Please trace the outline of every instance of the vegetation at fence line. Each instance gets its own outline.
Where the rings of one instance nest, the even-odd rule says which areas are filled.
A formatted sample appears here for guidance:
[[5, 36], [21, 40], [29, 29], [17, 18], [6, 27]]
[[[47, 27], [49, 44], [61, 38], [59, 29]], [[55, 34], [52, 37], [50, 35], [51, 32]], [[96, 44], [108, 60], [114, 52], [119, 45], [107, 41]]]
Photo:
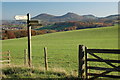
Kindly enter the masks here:
[[[118, 49], [118, 27], [116, 24], [115, 26], [105, 27], [100, 28], [86, 29], [70, 31], [54, 33], [42, 35], [34, 36], [32, 38], [32, 55], [33, 65], [39, 68], [40, 67], [44, 67], [44, 52], [43, 48], [46, 47], [48, 48], [48, 67], [51, 68], [55, 67], [60, 68], [62, 67], [63, 68], [70, 74], [75, 73], [77, 74], [78, 66], [78, 45], [81, 44], [85, 45], [89, 48], [100, 49]], [[20, 65], [24, 65], [24, 49], [28, 48], [27, 47], [27, 38], [25, 37], [23, 38], [7, 40], [3, 40], [2, 43], [2, 50], [5, 51], [10, 50], [11, 52], [11, 64]], [[109, 55], [105, 56], [102, 54], [99, 55], [103, 57], [106, 59], [112, 58], [113, 59], [117, 59], [118, 57], [118, 55]], [[106, 66], [107, 68], [107, 65], [103, 64], [102, 65], [100, 64], [92, 63], [92, 65]], [[117, 74], [116, 72], [115, 74]]]
[[[2, 75], [1, 73], [2, 80], [22, 80], [20, 79], [25, 80], [54, 80], [52, 79], [57, 80], [55, 79], [60, 80], [69, 80], [67, 79], [72, 80], [78, 80], [79, 78], [78, 79], [76, 74], [71, 74], [66, 72], [64, 69], [52, 68], [47, 71], [45, 71], [43, 67], [36, 68], [34, 67], [31, 68], [24, 66], [13, 65], [11, 66], [7, 67], [9, 66], [4, 66], [2, 69]], [[105, 79], [99, 78], [94, 80], [113, 80], [109, 78], [103, 78]], [[120, 80], [118, 79], [117, 79], [115, 80]]]
[[4, 66], [2, 69], [2, 75], [1, 76], [3, 79], [8, 78], [18, 79], [23, 78], [27, 78], [40, 79], [41, 78], [42, 79], [47, 78], [45, 79], [54, 78], [64, 78], [62, 79], [66, 78], [65, 79], [69, 78], [73, 78], [73, 79], [77, 77], [75, 76], [70, 74], [65, 71], [64, 69], [52, 68], [47, 71], [43, 70], [45, 69], [41, 67], [37, 68], [33, 67], [31, 68], [24, 66], [19, 66], [13, 65], [11, 66], [7, 67], [9, 66]]

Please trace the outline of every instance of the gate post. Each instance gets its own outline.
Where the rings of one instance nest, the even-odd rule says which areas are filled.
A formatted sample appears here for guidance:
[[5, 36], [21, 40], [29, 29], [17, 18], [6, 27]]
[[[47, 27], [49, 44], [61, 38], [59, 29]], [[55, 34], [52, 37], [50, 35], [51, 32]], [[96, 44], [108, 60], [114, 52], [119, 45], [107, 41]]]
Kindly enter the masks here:
[[82, 79], [83, 80], [87, 80], [87, 50], [86, 52], [87, 49], [88, 48], [83, 45], [79, 45], [78, 59], [78, 77]]

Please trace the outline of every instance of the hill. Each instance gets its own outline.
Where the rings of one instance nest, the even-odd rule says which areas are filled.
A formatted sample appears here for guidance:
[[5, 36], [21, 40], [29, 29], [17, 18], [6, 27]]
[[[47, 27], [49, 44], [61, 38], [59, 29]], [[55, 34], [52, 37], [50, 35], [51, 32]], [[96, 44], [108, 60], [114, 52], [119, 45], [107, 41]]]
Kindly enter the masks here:
[[49, 22], [51, 18], [56, 17], [54, 15], [50, 15], [50, 14], [43, 13], [43, 14], [38, 15], [32, 18], [33, 19], [39, 19], [43, 21]]
[[98, 22], [102, 20], [104, 21], [105, 20], [117, 20], [119, 15], [112, 15], [105, 17], [97, 17], [93, 15], [79, 15], [75, 13], [67, 12], [69, 13], [63, 14], [65, 15], [57, 16], [53, 15], [44, 13], [42, 14], [40, 14], [32, 18], [33, 19], [38, 19], [42, 21], [43, 22], [59, 22], [72, 21], [98, 21]]
[[[60, 16], [57, 16], [45, 13], [40, 14], [34, 17], [31, 18], [37, 20], [41, 21], [42, 26], [38, 24], [39, 25], [33, 26], [32, 25], [32, 29], [34, 29], [38, 28], [52, 25], [56, 23], [67, 22], [72, 22], [70, 21], [74, 22], [78, 22], [79, 21], [89, 23], [89, 22], [93, 23], [92, 22], [96, 23], [115, 24], [119, 22], [118, 20], [119, 14], [114, 15], [110, 15], [106, 17], [97, 17], [93, 15], [89, 14], [90, 15], [81, 15], [74, 13], [69, 12], [65, 14]], [[26, 29], [26, 21], [22, 21], [8, 20], [2, 20], [2, 29], [7, 30], [7, 29], [11, 29], [11, 27], [13, 27], [12, 29]], [[63, 28], [65, 27], [64, 25]], [[69, 27], [71, 27], [70, 25]]]
[[42, 14], [40, 14], [32, 18], [33, 19], [38, 19], [44, 22], [58, 22], [71, 21], [77, 21], [90, 20], [94, 20], [98, 18], [92, 15], [84, 15], [82, 16], [75, 13], [67, 12], [69, 13], [67, 13], [64, 15], [60, 16], [56, 16], [44, 13]]
[[106, 17], [105, 18], [105, 19], [114, 20], [118, 19], [118, 18], [120, 15], [120, 14], [116, 15], [118, 14], [114, 15], [110, 15]]
[[51, 19], [51, 22], [58, 22], [71, 21], [79, 21], [83, 19], [83, 17], [74, 13], [70, 13], [70, 12], [66, 14], [61, 16], [57, 16]]
[[94, 22], [84, 21], [86, 22], [80, 21], [69, 21], [65, 22], [59, 22], [49, 25], [39, 28], [38, 28], [34, 30], [50, 30], [63, 31], [76, 30], [81, 29], [92, 28], [105, 27], [115, 25], [111, 23], [108, 23], [98, 22]]

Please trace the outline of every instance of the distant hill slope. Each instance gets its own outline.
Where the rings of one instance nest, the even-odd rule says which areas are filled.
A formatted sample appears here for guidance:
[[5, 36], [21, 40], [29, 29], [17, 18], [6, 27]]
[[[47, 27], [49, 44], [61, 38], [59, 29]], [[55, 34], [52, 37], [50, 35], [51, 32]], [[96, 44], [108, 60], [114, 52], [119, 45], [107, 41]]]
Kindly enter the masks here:
[[114, 24], [110, 23], [99, 23], [93, 22], [89, 22], [85, 21], [87, 22], [75, 21], [68, 21], [66, 22], [58, 22], [54, 24], [49, 25], [36, 29], [37, 30], [51, 30], [64, 31], [74, 30], [79, 29], [91, 28], [104, 27], [111, 26]]
[[120, 14], [116, 15], [110, 15], [104, 18], [107, 19], [114, 20], [119, 18]]
[[104, 20], [102, 19], [109, 20], [114, 20], [118, 19], [118, 16], [120, 15], [111, 15], [106, 17], [102, 17], [101, 19], [101, 17], [97, 17], [93, 15], [79, 15], [75, 13], [68, 12], [67, 14], [60, 16], [56, 16], [49, 14], [45, 14], [47, 13], [40, 14], [32, 18], [32, 19], [36, 19], [40, 20], [44, 22], [59, 22], [72, 21], [89, 21], [94, 20], [95, 21], [99, 21], [99, 19], [102, 20], [100, 19]]
[[33, 19], [40, 19], [40, 20], [49, 22], [51, 18], [56, 17], [54, 15], [50, 15], [50, 14], [43, 13], [43, 14], [38, 15], [32, 18]]
[[78, 15], [74, 13], [70, 13], [70, 12], [66, 14], [65, 15], [53, 17], [51, 20], [53, 22], [57, 22], [70, 21], [78, 21], [83, 20], [83, 16]]
[[79, 21], [91, 19], [96, 19], [98, 18], [92, 15], [87, 15], [81, 16], [77, 14], [69, 12], [67, 14], [60, 16], [56, 16], [44, 13], [45, 14], [41, 14], [34, 17], [31, 19], [38, 19], [45, 22], [58, 22], [71, 21]]
[[[57, 16], [45, 13], [37, 15], [37, 16], [31, 18], [33, 19], [37, 20], [36, 19], [41, 21], [41, 24], [44, 26], [56, 23], [56, 22], [60, 22], [75, 21], [82, 21], [87, 22], [85, 21], [94, 22], [101, 22], [110, 23], [114, 23], [118, 22], [118, 18], [120, 15], [120, 14], [105, 16], [107, 17], [97, 17], [93, 15], [88, 14], [90, 15], [80, 15], [75, 13], [67, 12], [69, 13], [59, 16]], [[16, 25], [26, 24], [26, 22], [24, 21], [8, 20], [2, 20], [2, 24], [5, 25], [11, 25], [9, 26], [5, 26], [8, 27], [14, 27], [14, 25], [18, 24]]]

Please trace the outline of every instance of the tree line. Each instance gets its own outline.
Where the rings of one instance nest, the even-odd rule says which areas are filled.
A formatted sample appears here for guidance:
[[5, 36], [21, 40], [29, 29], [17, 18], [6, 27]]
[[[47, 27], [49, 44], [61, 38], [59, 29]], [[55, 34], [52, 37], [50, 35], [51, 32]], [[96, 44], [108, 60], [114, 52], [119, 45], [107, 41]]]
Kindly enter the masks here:
[[[51, 26], [45, 27], [40, 28], [36, 30], [34, 29], [31, 30], [31, 34], [32, 36], [39, 35], [43, 34], [56, 32], [65, 31], [75, 30], [89, 28], [105, 27], [109, 26], [111, 26], [115, 25], [111, 23], [97, 22], [86, 22], [74, 21], [70, 21], [68, 22], [62, 22], [56, 23]], [[10, 30], [2, 30], [2, 40], [11, 39], [16, 38], [27, 37], [27, 33], [28, 33], [26, 29], [12, 30], [8, 29]]]
[[[2, 30], [2, 40], [11, 39], [16, 38], [27, 37], [28, 33], [27, 30]], [[54, 30], [31, 30], [31, 35], [33, 36], [43, 34], [57, 32]]]

